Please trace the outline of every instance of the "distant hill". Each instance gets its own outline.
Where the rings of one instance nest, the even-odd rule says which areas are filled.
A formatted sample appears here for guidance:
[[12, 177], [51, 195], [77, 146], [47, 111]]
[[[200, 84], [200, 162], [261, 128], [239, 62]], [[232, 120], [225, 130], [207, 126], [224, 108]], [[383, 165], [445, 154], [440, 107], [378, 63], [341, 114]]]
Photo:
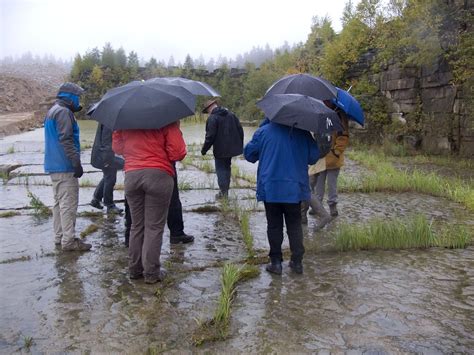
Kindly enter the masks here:
[[38, 109], [38, 105], [46, 99], [55, 95], [59, 86], [65, 79], [69, 73], [69, 68], [52, 63], [48, 64], [20, 64], [16, 63], [8, 64], [3, 64], [0, 64], [0, 114], [5, 113], [14, 112], [33, 111]]

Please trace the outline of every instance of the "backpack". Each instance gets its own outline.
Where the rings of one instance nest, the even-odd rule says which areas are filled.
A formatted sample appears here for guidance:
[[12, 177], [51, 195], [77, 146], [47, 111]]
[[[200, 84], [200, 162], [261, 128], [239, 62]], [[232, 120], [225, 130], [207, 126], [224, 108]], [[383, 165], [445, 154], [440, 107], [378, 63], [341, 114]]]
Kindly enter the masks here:
[[332, 135], [328, 134], [314, 134], [314, 136], [315, 140], [316, 140], [320, 155], [319, 158], [323, 158], [325, 156], [330, 152], [332, 145]]

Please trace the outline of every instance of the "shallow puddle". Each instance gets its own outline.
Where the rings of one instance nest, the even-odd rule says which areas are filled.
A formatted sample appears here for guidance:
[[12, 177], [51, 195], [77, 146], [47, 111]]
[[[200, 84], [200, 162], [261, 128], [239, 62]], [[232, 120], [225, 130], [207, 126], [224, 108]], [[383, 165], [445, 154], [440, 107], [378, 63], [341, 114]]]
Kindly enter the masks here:
[[[162, 265], [169, 270], [168, 281], [163, 284], [149, 285], [128, 279], [123, 216], [108, 217], [102, 212], [85, 218], [84, 212], [98, 212], [88, 205], [95, 185], [101, 178], [101, 173], [86, 163], [82, 184], [91, 187], [81, 187], [77, 231], [82, 231], [94, 223], [100, 229], [85, 238], [94, 246], [90, 253], [63, 253], [53, 246], [52, 219], [33, 216], [31, 209], [20, 210], [21, 216], [0, 219], [0, 274], [3, 284], [0, 291], [0, 353], [25, 352], [25, 339], [33, 337], [32, 352], [113, 352], [142, 353], [146, 351], [267, 353], [362, 352], [379, 352], [470, 353], [474, 347], [474, 248], [455, 250], [442, 249], [337, 253], [333, 245], [333, 234], [342, 222], [364, 224], [373, 218], [396, 219], [422, 213], [435, 223], [474, 226], [474, 214], [458, 204], [448, 200], [414, 193], [394, 194], [340, 194], [339, 216], [321, 231], [315, 230], [316, 218], [310, 215], [308, 225], [304, 227], [306, 250], [303, 276], [291, 273], [285, 259], [283, 276], [275, 278], [264, 271], [264, 265], [259, 266], [261, 273], [257, 278], [239, 284], [232, 310], [229, 339], [195, 348], [191, 338], [199, 323], [212, 317], [220, 292], [220, 265], [227, 261], [241, 263], [247, 256], [234, 206], [250, 210], [250, 228], [256, 250], [267, 253], [266, 223], [263, 205], [255, 201], [255, 185], [247, 178], [255, 175], [257, 166], [238, 158], [233, 161], [244, 178], [233, 179], [229, 205], [216, 201], [217, 183], [215, 175], [200, 169], [199, 146], [191, 146], [192, 165], [178, 163], [178, 179], [182, 187], [180, 194], [184, 212], [185, 231], [195, 236], [195, 243], [188, 245], [170, 245], [168, 229], [163, 236]], [[28, 190], [50, 207], [53, 199], [49, 178], [42, 171], [42, 129], [0, 140], [0, 164], [20, 164], [8, 182], [0, 186], [0, 209], [7, 210], [29, 206]], [[182, 125], [187, 143], [201, 143], [204, 138], [204, 124]], [[356, 180], [364, 169], [349, 159], [343, 174]], [[93, 141], [95, 122], [80, 122], [84, 141]], [[91, 153], [89, 148], [82, 153], [82, 160], [87, 163]], [[116, 190], [114, 196], [117, 200], [123, 199], [123, 190]], [[246, 130], [247, 141], [255, 127]], [[118, 184], [123, 184], [123, 174], [119, 172]], [[285, 237], [284, 247], [289, 248]]]

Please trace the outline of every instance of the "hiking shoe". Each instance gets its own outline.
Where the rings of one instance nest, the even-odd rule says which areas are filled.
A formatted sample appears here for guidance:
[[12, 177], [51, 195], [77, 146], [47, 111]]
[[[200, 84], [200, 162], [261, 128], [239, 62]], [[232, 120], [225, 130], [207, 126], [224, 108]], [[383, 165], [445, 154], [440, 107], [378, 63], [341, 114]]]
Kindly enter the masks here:
[[194, 236], [190, 235], [188, 235], [185, 233], [181, 234], [183, 235], [175, 236], [170, 236], [170, 244], [177, 244], [184, 243], [182, 244], [190, 243], [194, 241]]
[[111, 205], [113, 206], [107, 206], [107, 214], [121, 214], [123, 211], [123, 209], [119, 208], [115, 205]]
[[304, 273], [303, 272], [303, 266], [301, 262], [297, 262], [291, 261], [289, 262], [289, 266], [295, 273], [300, 274]]
[[80, 239], [75, 238], [73, 241], [68, 243], [62, 247], [62, 250], [65, 251], [88, 251], [90, 250], [92, 246], [91, 244], [82, 242]]
[[267, 263], [266, 270], [267, 272], [279, 275], [283, 274], [282, 273], [282, 266], [281, 262], [273, 262], [268, 264]]
[[333, 205], [329, 205], [330, 213], [331, 216], [333, 217], [337, 217], [338, 215], [337, 204], [331, 204]]
[[100, 201], [94, 198], [94, 199], [91, 200], [90, 205], [95, 208], [102, 210], [103, 208], [103, 206]]
[[145, 276], [145, 283], [150, 284], [152, 284], [163, 281], [166, 276], [166, 271], [163, 269], [161, 269], [158, 275], [149, 276]]

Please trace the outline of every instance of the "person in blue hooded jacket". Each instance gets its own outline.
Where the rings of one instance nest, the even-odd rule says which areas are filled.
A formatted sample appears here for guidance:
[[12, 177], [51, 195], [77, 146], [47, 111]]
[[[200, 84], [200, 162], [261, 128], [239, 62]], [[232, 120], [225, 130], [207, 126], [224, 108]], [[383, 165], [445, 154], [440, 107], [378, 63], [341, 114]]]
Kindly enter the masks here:
[[271, 122], [266, 118], [254, 134], [251, 141], [244, 147], [244, 156], [247, 161], [254, 163], [259, 161], [257, 173], [257, 201], [264, 201], [267, 221], [267, 235], [270, 247], [269, 255], [271, 263], [265, 267], [269, 273], [282, 274], [282, 252], [281, 247], [283, 240], [283, 220], [285, 221], [291, 252], [290, 268], [300, 275], [303, 271], [302, 259], [304, 252], [300, 202], [310, 200], [311, 194], [308, 175], [308, 165], [315, 163], [319, 157], [318, 147], [311, 134], [307, 131]]
[[83, 174], [80, 156], [79, 127], [74, 114], [82, 109], [79, 99], [84, 90], [74, 83], [66, 82], [60, 86], [55, 104], [50, 108], [45, 117], [44, 123], [45, 147], [44, 169], [50, 176], [52, 181], [54, 197], [53, 216], [53, 222], [55, 237], [55, 244], [62, 247], [63, 251], [88, 251], [92, 246], [75, 237], [75, 228], [79, 191], [79, 185], [78, 180]]

